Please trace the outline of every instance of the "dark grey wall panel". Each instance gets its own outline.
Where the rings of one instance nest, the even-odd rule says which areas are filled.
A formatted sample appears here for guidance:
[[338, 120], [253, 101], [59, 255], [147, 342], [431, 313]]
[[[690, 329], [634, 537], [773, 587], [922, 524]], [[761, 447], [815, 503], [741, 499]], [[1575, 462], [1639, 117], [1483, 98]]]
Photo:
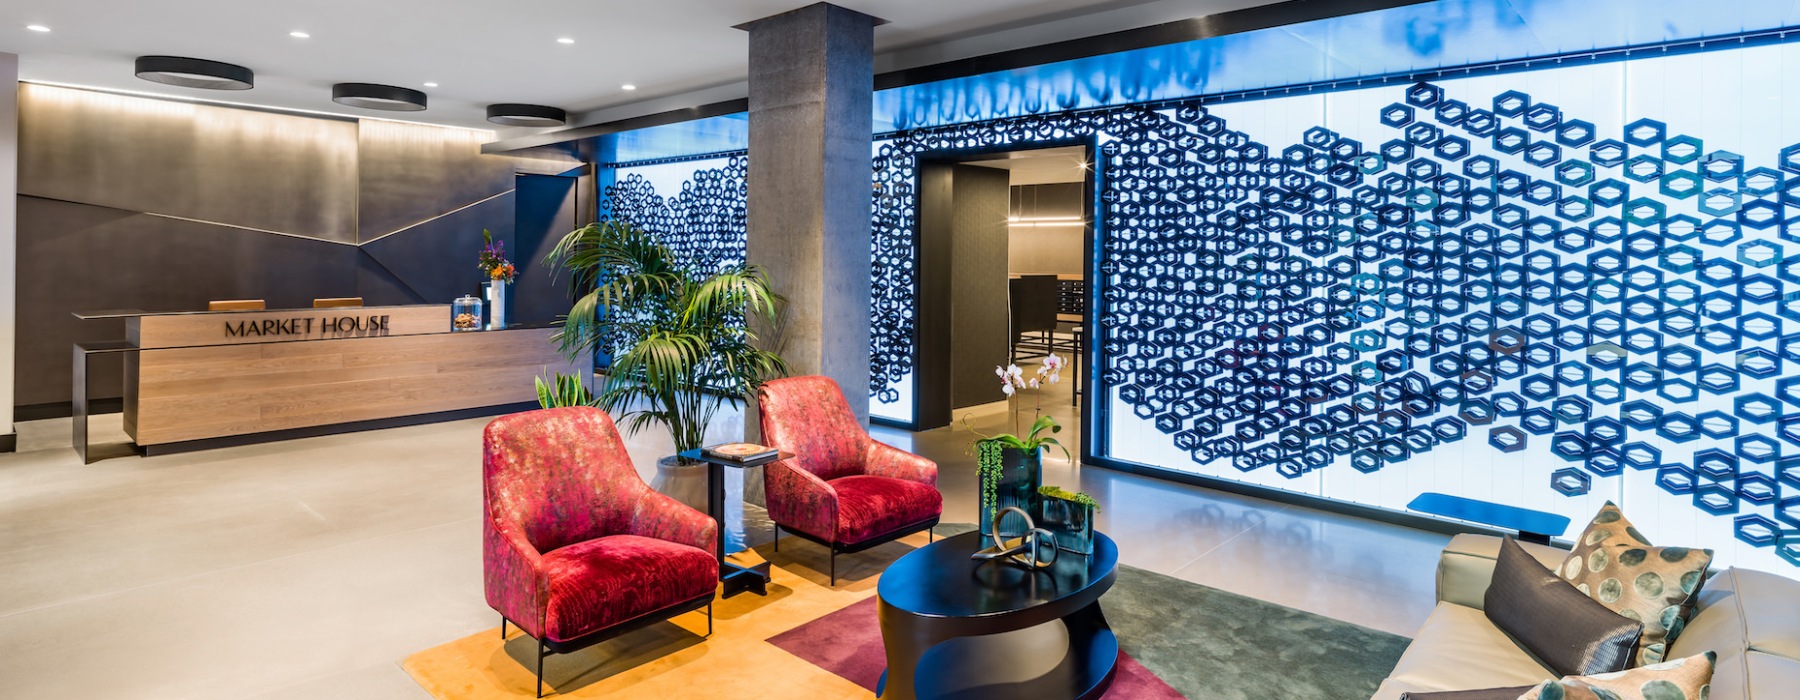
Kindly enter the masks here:
[[369, 241], [513, 189], [514, 158], [480, 154], [480, 146], [490, 135], [485, 133], [387, 121], [362, 121], [356, 135], [360, 201], [359, 218], [360, 241]]
[[516, 178], [514, 236], [509, 253], [519, 271], [512, 289], [512, 321], [519, 323], [540, 323], [554, 321], [566, 314], [571, 304], [569, 275], [559, 274], [544, 263], [545, 257], [562, 237], [579, 227], [577, 201], [581, 178], [535, 175], [521, 175]]
[[951, 280], [952, 337], [951, 404], [953, 409], [1004, 400], [992, 368], [1008, 362], [1008, 213], [1010, 194], [1008, 171], [960, 164], [955, 166]]
[[917, 338], [914, 381], [915, 429], [926, 430], [948, 425], [951, 420], [950, 395], [952, 314], [951, 310], [953, 229], [955, 165], [925, 162], [918, 167], [918, 291], [915, 302]]
[[481, 247], [483, 229], [490, 230], [496, 239], [506, 241], [508, 250], [514, 250], [513, 237], [515, 195], [509, 192], [504, 195], [362, 245], [362, 250], [390, 273], [422, 303], [447, 303], [464, 294], [480, 295], [483, 278], [476, 264]]
[[357, 124], [353, 121], [160, 100], [41, 85], [20, 84], [20, 190], [22, 194], [347, 242], [355, 241], [357, 201]]
[[[514, 320], [549, 320], [569, 306], [548, 293], [552, 283], [537, 263], [549, 232], [575, 216], [577, 198], [535, 197], [525, 215], [543, 229], [522, 247], [512, 239], [515, 223], [514, 168], [543, 172], [554, 163], [479, 154], [487, 133], [402, 123], [319, 117], [188, 103], [36, 85], [22, 86], [19, 263], [18, 405], [63, 404], [69, 400], [69, 346], [78, 340], [114, 340], [123, 336], [122, 322], [79, 322], [69, 315], [74, 309], [139, 308], [155, 311], [202, 309], [210, 299], [264, 298], [271, 308], [307, 307], [315, 297], [362, 296], [367, 304], [447, 303], [464, 293], [478, 293], [482, 277], [476, 266], [483, 227], [505, 242], [521, 273], [510, 307]], [[116, 367], [100, 366], [94, 384], [97, 399], [118, 396]]]
[[[121, 322], [81, 322], [71, 316], [72, 311], [114, 308], [157, 310], [202, 309], [212, 299], [263, 298], [273, 307], [308, 307], [312, 298], [356, 295], [355, 247], [299, 237], [256, 233], [240, 229], [21, 195], [18, 224], [18, 378], [15, 403], [29, 405], [69, 401], [70, 344], [83, 340], [116, 340], [124, 335]], [[103, 398], [120, 396], [116, 373], [103, 368], [96, 377], [94, 396]]]

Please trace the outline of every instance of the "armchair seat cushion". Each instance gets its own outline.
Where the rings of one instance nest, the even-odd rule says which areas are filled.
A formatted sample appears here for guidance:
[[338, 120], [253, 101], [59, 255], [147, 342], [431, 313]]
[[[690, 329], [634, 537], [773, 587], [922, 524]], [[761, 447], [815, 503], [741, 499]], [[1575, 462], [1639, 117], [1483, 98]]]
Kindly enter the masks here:
[[571, 641], [587, 633], [714, 592], [720, 571], [713, 555], [695, 547], [642, 536], [614, 535], [577, 543], [551, 551], [543, 556], [543, 571], [547, 581], [548, 596], [544, 636], [556, 642]]
[[902, 527], [940, 516], [942, 511], [942, 494], [931, 485], [895, 478], [861, 475], [841, 477], [827, 482], [837, 494], [838, 504], [835, 542], [847, 545], [854, 545], [893, 533]]

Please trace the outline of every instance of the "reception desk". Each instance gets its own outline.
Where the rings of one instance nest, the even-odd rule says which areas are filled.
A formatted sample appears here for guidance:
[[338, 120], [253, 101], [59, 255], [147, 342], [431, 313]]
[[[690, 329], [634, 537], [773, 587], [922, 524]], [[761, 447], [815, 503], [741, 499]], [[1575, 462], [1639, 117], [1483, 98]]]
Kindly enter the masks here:
[[558, 372], [584, 374], [592, 371], [589, 361], [570, 362], [555, 349], [552, 327], [518, 327], [501, 330], [452, 332], [449, 304], [256, 311], [125, 314], [126, 339], [124, 427], [133, 440], [146, 454], [451, 418], [497, 408], [524, 408], [536, 403], [534, 378]]

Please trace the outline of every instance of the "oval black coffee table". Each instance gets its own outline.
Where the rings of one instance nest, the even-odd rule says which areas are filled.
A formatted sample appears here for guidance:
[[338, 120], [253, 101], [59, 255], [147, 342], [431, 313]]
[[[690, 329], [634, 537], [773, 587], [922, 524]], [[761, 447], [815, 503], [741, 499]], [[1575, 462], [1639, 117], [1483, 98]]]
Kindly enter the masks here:
[[1094, 532], [1094, 554], [1085, 557], [1061, 551], [1053, 567], [1034, 571], [999, 561], [972, 561], [969, 556], [990, 542], [973, 532], [941, 540], [905, 555], [882, 573], [878, 586], [879, 616], [888, 665], [877, 691], [882, 700], [989, 698], [1086, 699], [1099, 697], [1111, 683], [1120, 649], [1104, 617], [1098, 601], [1116, 579], [1117, 549], [1112, 539]]

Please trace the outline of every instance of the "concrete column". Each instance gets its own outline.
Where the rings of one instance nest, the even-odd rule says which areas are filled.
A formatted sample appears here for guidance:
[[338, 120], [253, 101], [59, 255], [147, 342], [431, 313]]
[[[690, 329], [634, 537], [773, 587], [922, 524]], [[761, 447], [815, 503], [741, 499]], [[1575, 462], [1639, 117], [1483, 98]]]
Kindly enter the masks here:
[[17, 237], [16, 232], [18, 193], [18, 55], [0, 52], [0, 451], [13, 451], [16, 447], [16, 435], [14, 423], [15, 387], [17, 270]]
[[872, 33], [883, 20], [822, 2], [739, 26], [749, 33], [748, 260], [767, 269], [777, 290], [789, 299], [785, 324], [776, 343], [795, 374], [822, 374], [838, 381], [859, 418], [868, 422], [871, 240]]

